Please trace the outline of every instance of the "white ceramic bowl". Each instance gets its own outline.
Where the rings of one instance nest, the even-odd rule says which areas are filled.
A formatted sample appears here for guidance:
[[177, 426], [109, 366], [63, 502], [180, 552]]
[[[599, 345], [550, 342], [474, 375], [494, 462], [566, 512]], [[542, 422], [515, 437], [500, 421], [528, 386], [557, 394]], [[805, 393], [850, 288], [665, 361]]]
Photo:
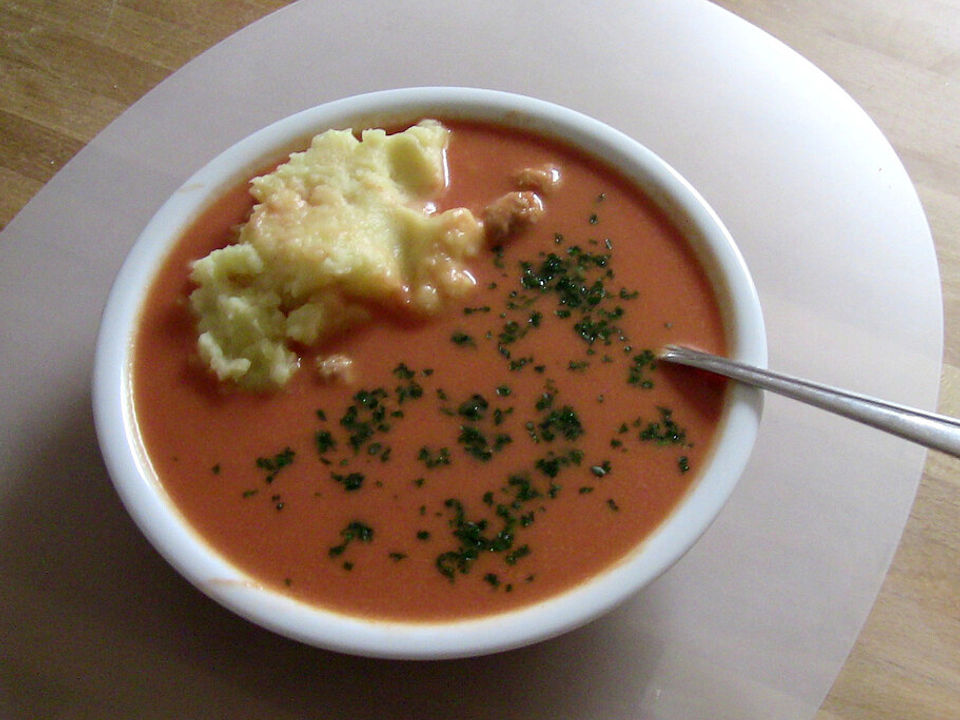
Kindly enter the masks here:
[[679, 559], [709, 526], [731, 493], [748, 459], [758, 426], [761, 404], [759, 392], [738, 385], [731, 388], [712, 456], [691, 490], [665, 522], [624, 560], [602, 574], [564, 594], [529, 607], [486, 618], [437, 624], [373, 621], [314, 607], [260, 586], [218, 554], [185, 521], [154, 476], [140, 440], [132, 408], [130, 374], [132, 338], [143, 299], [152, 278], [173, 243], [210, 200], [254, 174], [269, 161], [304, 146], [313, 134], [332, 127], [367, 127], [415, 120], [430, 115], [491, 121], [559, 137], [612, 164], [643, 189], [669, 214], [697, 251], [722, 301], [731, 357], [757, 365], [766, 365], [765, 333], [758, 298], [744, 262], [728, 232], [700, 195], [667, 164], [634, 140], [604, 124], [566, 108], [522, 96], [487, 90], [458, 88], [410, 88], [371, 93], [324, 104], [279, 121], [232, 146], [189, 179], [156, 213], [130, 252], [109, 295], [99, 332], [93, 382], [93, 397], [97, 434], [109, 472], [127, 510], [152, 544], [180, 572], [206, 594], [247, 619], [286, 636], [324, 648], [367, 656], [420, 659], [478, 655], [522, 646], [571, 630], [606, 612], [650, 582]]

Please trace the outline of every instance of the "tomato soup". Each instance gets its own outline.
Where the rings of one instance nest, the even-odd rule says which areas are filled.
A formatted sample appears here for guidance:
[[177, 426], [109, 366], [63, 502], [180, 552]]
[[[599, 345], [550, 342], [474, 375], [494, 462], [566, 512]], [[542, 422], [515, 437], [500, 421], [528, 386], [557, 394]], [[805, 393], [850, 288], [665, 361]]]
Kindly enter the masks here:
[[634, 550], [679, 503], [707, 460], [725, 396], [725, 383], [656, 363], [655, 350], [667, 343], [692, 344], [718, 354], [726, 350], [721, 312], [708, 278], [684, 238], [642, 193], [607, 167], [559, 143], [490, 125], [453, 122], [447, 158], [450, 180], [438, 209], [464, 206], [476, 211], [507, 191], [516, 170], [549, 163], [561, 169], [562, 181], [545, 199], [545, 212], [537, 223], [474, 261], [477, 290], [465, 303], [425, 322], [386, 317], [333, 339], [320, 352], [352, 358], [350, 382], [323, 382], [312, 366], [317, 351], [301, 347], [302, 367], [284, 388], [270, 393], [245, 393], [220, 384], [196, 359], [196, 328], [188, 304], [190, 262], [232, 241], [231, 227], [245, 220], [253, 200], [241, 186], [211, 206], [176, 244], [148, 294], [135, 343], [133, 396], [139, 431], [155, 472], [175, 505], [210, 546], [266, 587], [347, 614], [412, 621], [456, 620], [507, 611], [562, 593], [615, 564]]

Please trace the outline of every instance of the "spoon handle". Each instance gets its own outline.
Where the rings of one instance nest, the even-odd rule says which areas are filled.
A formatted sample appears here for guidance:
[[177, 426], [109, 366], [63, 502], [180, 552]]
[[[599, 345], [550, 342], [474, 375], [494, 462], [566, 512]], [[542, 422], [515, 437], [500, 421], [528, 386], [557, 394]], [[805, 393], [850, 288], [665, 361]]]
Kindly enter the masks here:
[[725, 358], [684, 347], [669, 345], [661, 351], [660, 359], [705, 370], [794, 399], [857, 421], [927, 447], [960, 457], [960, 420], [912, 408], [745, 364]]

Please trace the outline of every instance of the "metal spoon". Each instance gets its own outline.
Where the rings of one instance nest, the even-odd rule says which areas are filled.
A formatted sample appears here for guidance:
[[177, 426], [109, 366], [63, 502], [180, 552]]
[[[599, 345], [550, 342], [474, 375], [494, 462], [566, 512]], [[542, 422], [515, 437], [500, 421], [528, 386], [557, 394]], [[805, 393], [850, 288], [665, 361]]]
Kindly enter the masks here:
[[888, 402], [878, 399], [752, 366], [725, 358], [684, 347], [668, 345], [659, 354], [660, 359], [709, 371], [824, 409], [933, 449], [960, 457], [960, 420]]

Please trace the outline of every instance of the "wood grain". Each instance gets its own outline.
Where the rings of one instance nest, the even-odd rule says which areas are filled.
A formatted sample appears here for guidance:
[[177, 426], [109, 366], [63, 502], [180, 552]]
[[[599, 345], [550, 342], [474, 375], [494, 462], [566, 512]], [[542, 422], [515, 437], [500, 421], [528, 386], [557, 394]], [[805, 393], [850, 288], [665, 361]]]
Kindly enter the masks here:
[[[0, 226], [5, 226], [32, 196], [105, 126], [151, 88], [196, 55], [256, 19], [289, 3], [282, 0], [23, 0], [0, 3]], [[960, 0], [716, 0], [717, 4], [770, 32], [822, 68], [860, 103], [889, 138], [914, 181], [931, 225], [941, 270], [946, 331], [940, 411], [960, 416]], [[821, 720], [946, 720], [960, 715], [960, 461], [931, 452], [901, 545], [865, 628], [817, 717]]]

